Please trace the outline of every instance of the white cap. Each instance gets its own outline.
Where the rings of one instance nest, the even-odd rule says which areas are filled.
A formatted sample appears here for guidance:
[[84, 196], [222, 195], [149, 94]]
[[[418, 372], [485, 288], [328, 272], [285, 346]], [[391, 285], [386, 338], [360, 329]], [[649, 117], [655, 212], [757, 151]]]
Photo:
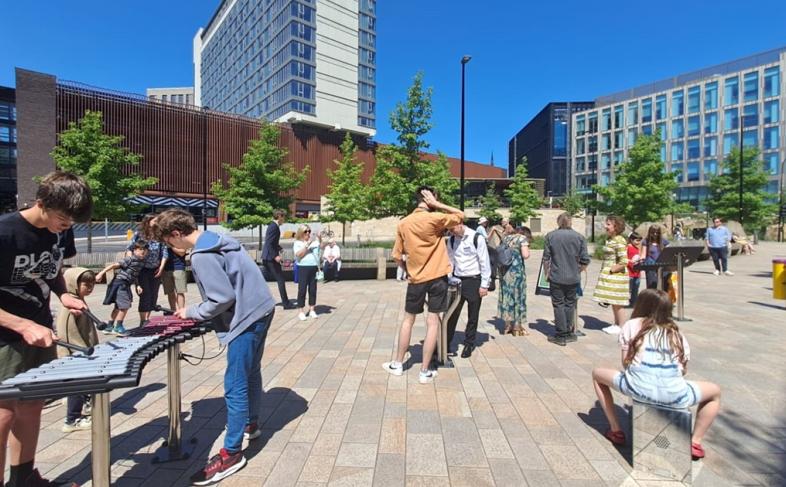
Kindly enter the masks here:
[[478, 224], [482, 224], [487, 222], [488, 221], [486, 217], [480, 217], [479, 221], [478, 219]]

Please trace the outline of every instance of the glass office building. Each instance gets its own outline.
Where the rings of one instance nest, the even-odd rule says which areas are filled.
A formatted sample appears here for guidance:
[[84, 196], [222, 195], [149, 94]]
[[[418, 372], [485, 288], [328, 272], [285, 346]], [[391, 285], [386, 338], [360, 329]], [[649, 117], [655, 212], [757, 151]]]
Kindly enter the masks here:
[[784, 112], [786, 86], [783, 72], [786, 65], [786, 48], [781, 48], [697, 71], [597, 99], [595, 109], [572, 114], [571, 178], [578, 193], [590, 193], [594, 184], [607, 185], [613, 180], [616, 167], [628, 158], [628, 152], [640, 134], [652, 134], [659, 130], [661, 139], [661, 156], [665, 169], [671, 171], [679, 170], [677, 199], [700, 209], [709, 191], [709, 179], [723, 171], [723, 160], [740, 141], [746, 147], [758, 147], [765, 169], [770, 176], [767, 191], [777, 196], [782, 161], [786, 154]]
[[374, 135], [376, 115], [376, 0], [343, 0], [339, 2], [319, 2], [315, 0], [223, 0], [207, 27], [198, 31], [194, 39], [195, 104], [216, 110], [281, 122], [304, 123]]
[[0, 213], [16, 210], [17, 206], [17, 141], [16, 112], [15, 89], [0, 86]]

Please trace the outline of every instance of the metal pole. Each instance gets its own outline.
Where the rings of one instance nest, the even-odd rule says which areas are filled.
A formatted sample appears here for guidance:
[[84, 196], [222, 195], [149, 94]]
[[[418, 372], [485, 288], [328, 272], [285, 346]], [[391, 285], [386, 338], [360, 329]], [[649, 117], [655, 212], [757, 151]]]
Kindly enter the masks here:
[[739, 222], [741, 226], [743, 223], [743, 143], [744, 121], [744, 109], [740, 107], [740, 133], [739, 156], [739, 166], [740, 164], [739, 173]]
[[108, 218], [105, 218], [104, 225], [105, 242], [109, 241], [108, 240]]
[[[184, 448], [181, 429], [181, 382], [179, 358], [180, 354], [180, 344], [176, 343], [167, 349], [167, 372], [169, 426], [167, 439], [162, 445], [152, 463], [161, 463], [189, 459], [193, 447]], [[194, 438], [188, 443], [193, 444]]]
[[677, 321], [686, 321], [684, 313], [684, 283], [683, 279], [684, 273], [684, 269], [683, 254], [678, 252], [677, 257], [677, 271], [678, 275], [677, 304], [678, 312]]
[[460, 137], [460, 208], [463, 212], [464, 208], [465, 198], [464, 194], [465, 172], [465, 155], [464, 151], [465, 145], [465, 65], [472, 57], [464, 55], [461, 60], [461, 112], [460, 116], [461, 120]]
[[779, 220], [778, 229], [778, 241], [783, 243], [784, 223], [784, 181], [783, 177], [784, 169], [784, 164], [786, 164], [786, 157], [781, 163], [779, 177], [779, 201], [778, 210]]
[[203, 229], [207, 230], [208, 187], [207, 174], [208, 173], [207, 169], [208, 165], [207, 158], [207, 145], [208, 141], [207, 138], [208, 120], [207, 107], [203, 107]]
[[109, 487], [111, 478], [110, 469], [110, 420], [111, 416], [110, 399], [109, 393], [102, 393], [93, 395], [91, 436], [92, 444], [91, 462], [92, 476], [92, 484], [96, 487]]

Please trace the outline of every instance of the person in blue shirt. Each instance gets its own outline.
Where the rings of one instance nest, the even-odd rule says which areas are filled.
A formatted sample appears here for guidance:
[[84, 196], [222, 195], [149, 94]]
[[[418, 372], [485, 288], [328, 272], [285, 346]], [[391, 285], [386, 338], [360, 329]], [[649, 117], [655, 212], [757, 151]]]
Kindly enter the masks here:
[[722, 272], [726, 275], [730, 276], [735, 275], [728, 268], [728, 246], [732, 239], [732, 234], [719, 217], [713, 219], [713, 227], [707, 229], [706, 236], [707, 246], [715, 267], [714, 275], [719, 276]]

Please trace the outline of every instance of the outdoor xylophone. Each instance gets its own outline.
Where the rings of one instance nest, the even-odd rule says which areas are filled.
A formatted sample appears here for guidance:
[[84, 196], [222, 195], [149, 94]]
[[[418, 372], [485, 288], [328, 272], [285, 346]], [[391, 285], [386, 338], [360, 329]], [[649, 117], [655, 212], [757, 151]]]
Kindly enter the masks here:
[[[111, 413], [109, 392], [115, 389], [138, 386], [144, 366], [162, 352], [166, 350], [168, 361], [167, 368], [169, 407], [169, 435], [155, 461], [161, 462], [188, 458], [189, 453], [184, 451], [181, 444], [180, 425], [181, 415], [180, 378], [180, 344], [210, 331], [209, 323], [182, 319], [172, 316], [153, 316], [145, 326], [129, 330], [128, 335], [96, 346], [79, 353], [64, 357], [19, 374], [0, 383], [0, 400], [17, 399], [24, 400], [58, 398], [70, 395], [93, 394], [92, 423], [92, 463], [93, 485], [100, 487], [110, 486], [110, 421]], [[86, 312], [99, 329], [107, 326], [91, 313]]]

